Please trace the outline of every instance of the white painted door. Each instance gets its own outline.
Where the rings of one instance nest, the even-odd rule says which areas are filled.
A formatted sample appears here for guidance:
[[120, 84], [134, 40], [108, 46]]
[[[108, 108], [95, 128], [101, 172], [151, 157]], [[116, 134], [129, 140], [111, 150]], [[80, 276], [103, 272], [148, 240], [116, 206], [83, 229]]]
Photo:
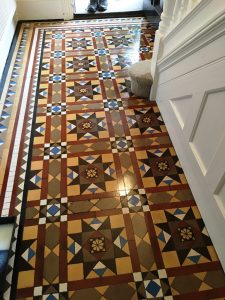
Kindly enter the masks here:
[[157, 61], [156, 92], [156, 98], [171, 137], [200, 210], [223, 266], [225, 270], [225, 50], [225, 1], [207, 0], [199, 3], [192, 12], [188, 15], [168, 34], [161, 41], [163, 48], [161, 56]]

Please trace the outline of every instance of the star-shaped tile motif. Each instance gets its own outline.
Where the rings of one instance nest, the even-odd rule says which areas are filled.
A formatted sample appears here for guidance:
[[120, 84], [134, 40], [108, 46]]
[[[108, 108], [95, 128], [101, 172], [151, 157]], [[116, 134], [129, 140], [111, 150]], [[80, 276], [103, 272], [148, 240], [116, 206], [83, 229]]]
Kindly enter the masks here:
[[110, 182], [116, 181], [116, 172], [115, 167], [113, 161], [105, 162], [102, 156], [98, 155], [93, 156], [85, 157], [78, 157], [78, 166], [72, 166], [68, 167], [67, 180], [69, 188], [70, 187], [76, 186], [79, 190], [81, 194], [101, 192], [107, 191], [107, 183]]
[[134, 41], [131, 36], [120, 35], [117, 35], [107, 38], [107, 43], [110, 49], [111, 48], [126, 48], [130, 46], [134, 43]]
[[76, 114], [74, 120], [68, 120], [67, 126], [68, 132], [68, 134], [76, 134], [77, 136], [77, 140], [87, 140], [108, 137], [108, 129], [106, 120], [104, 114], [100, 112], [98, 113], [90, 113]]
[[117, 272], [117, 264], [115, 260], [125, 258], [129, 259], [129, 254], [130, 256], [128, 241], [126, 231], [122, 225], [123, 221], [122, 222], [123, 217], [120, 217], [120, 223], [116, 226], [111, 227], [111, 220], [113, 220], [113, 216], [109, 217], [103, 216], [105, 217], [99, 217], [80, 220], [79, 221], [81, 228], [81, 233], [77, 233], [69, 234], [68, 239], [68, 264], [82, 264], [84, 278], [95, 278], [115, 275]]
[[138, 134], [137, 128], [140, 132], [140, 134], [150, 134], [159, 132], [163, 132], [165, 129], [164, 123], [161, 114], [159, 113], [157, 108], [152, 107], [148, 109], [140, 109], [128, 110], [127, 112], [127, 116], [129, 127], [132, 133], [133, 132], [137, 132]]
[[97, 70], [95, 57], [93, 56], [83, 56], [79, 57], [79, 56], [77, 57], [72, 58], [74, 59], [69, 58], [67, 59], [66, 68], [68, 71], [68, 73], [71, 69], [74, 72], [80, 72], [95, 71]]
[[84, 101], [97, 100], [101, 99], [101, 88], [99, 84], [99, 81], [81, 81], [79, 82], [75, 82], [74, 85], [69, 85], [67, 88], [67, 96], [70, 97], [75, 97], [75, 101]]
[[196, 207], [186, 207], [184, 208], [170, 209], [163, 211], [152, 212], [153, 219], [155, 224], [157, 237], [159, 241], [160, 247], [163, 254], [164, 261], [166, 265], [169, 264], [170, 257], [176, 257], [180, 265], [186, 265], [195, 264], [203, 262], [208, 262], [213, 260], [213, 256], [211, 250], [212, 243], [207, 231], [205, 225], [198, 212]]
[[78, 38], [73, 38], [72, 41], [72, 48], [75, 50], [80, 50], [89, 49], [93, 47], [93, 44], [92, 39], [88, 38], [84, 38], [76, 37]]
[[179, 162], [178, 158], [174, 153], [172, 148], [163, 148], [165, 149], [150, 150], [142, 153], [145, 158], [139, 160], [139, 168], [143, 179], [144, 178], [150, 178], [154, 181], [156, 186], [163, 185], [172, 185], [176, 183], [179, 184], [186, 183], [186, 179], [182, 176], [183, 172]]

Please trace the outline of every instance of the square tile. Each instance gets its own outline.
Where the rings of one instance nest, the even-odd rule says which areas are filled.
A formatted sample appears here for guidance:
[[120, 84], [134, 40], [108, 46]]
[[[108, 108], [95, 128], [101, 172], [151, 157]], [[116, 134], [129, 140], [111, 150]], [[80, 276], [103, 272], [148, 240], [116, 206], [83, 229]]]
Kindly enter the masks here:
[[106, 71], [98, 71], [99, 79], [99, 80], [110, 79], [115, 79], [115, 75], [114, 71], [110, 70]]
[[104, 109], [105, 111], [116, 110], [123, 110], [123, 104], [121, 99], [105, 99], [104, 101], [103, 99], [104, 105]]
[[140, 194], [137, 189], [136, 191], [135, 189], [133, 190], [128, 191], [126, 196], [121, 197], [122, 205], [123, 207], [128, 209], [129, 212], [148, 211], [149, 210], [145, 207], [149, 207], [148, 206], [147, 196], [144, 194]]
[[41, 296], [42, 294], [42, 286], [38, 286], [40, 287], [35, 287], [34, 290], [34, 296]]
[[133, 152], [134, 150], [132, 140], [128, 137], [118, 137], [113, 141], [111, 143], [111, 147], [113, 151], [113, 153], [123, 152], [130, 151], [128, 152]]
[[152, 299], [163, 298], [164, 300], [164, 297], [172, 296], [170, 286], [167, 277], [163, 278], [159, 278], [156, 270], [151, 272], [146, 272], [138, 273], [137, 272], [138, 276], [135, 276], [136, 285], [138, 294], [138, 299]]

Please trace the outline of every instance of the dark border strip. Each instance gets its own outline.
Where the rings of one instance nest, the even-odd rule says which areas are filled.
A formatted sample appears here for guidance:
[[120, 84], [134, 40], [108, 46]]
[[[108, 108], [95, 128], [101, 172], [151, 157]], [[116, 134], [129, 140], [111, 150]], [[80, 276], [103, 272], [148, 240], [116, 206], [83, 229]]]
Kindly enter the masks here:
[[[146, 13], [146, 11], [142, 10], [141, 11], [137, 11], [119, 12], [114, 12], [94, 13], [90, 13], [76, 14], [75, 12], [74, 16], [74, 20], [80, 19], [81, 20], [92, 19], [96, 19], [115, 18], [120, 18], [145, 17]], [[157, 13], [154, 11], [150, 11], [152, 12], [148, 12], [153, 16], [157, 16]]]
[[108, 12], [102, 13], [92, 13], [74, 14], [74, 20], [81, 20], [96, 19], [115, 18], [123, 18], [142, 17], [147, 17], [148, 21], [149, 21], [158, 25], [159, 21], [160, 23], [160, 18], [156, 11], [154, 10], [143, 10], [139, 11], [134, 11], [122, 12], [118, 12], [106, 13]]
[[18, 38], [20, 30], [22, 23], [21, 21], [18, 21], [16, 27], [15, 31], [11, 44], [7, 58], [3, 71], [2, 76], [0, 82], [0, 98], [2, 95], [3, 89], [5, 85], [6, 79], [8, 74], [9, 68], [11, 64], [12, 56], [13, 56], [16, 45]]
[[35, 125], [37, 112], [37, 104], [39, 91], [41, 72], [41, 64], [43, 57], [45, 38], [45, 30], [43, 33], [43, 38], [41, 48], [40, 62], [39, 67], [37, 85], [34, 107], [32, 124], [31, 129], [30, 143], [29, 147], [27, 165], [25, 178], [24, 183], [24, 189], [21, 210], [20, 221], [18, 231], [17, 240], [17, 244], [15, 254], [14, 267], [12, 280], [11, 289], [10, 299], [12, 300], [16, 299], [17, 288], [18, 278], [18, 261], [20, 256], [20, 252], [22, 240], [24, 226], [26, 210], [27, 197], [28, 191], [27, 184], [29, 181], [30, 172], [32, 157], [32, 153], [34, 137], [34, 133], [33, 129]]
[[51, 22], [49, 23], [54, 22], [61, 22], [66, 20], [60, 19], [42, 19], [38, 20], [38, 19], [36, 20], [21, 20], [18, 22], [25, 23], [40, 23]]

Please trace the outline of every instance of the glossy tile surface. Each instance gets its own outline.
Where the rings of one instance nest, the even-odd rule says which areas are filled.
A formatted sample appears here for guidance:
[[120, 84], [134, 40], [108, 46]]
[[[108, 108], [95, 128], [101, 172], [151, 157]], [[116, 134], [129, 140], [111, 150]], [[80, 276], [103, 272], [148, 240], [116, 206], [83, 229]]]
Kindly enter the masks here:
[[[15, 239], [6, 286], [5, 299], [9, 299], [10, 295], [16, 299], [159, 299], [222, 299], [225, 295], [225, 276], [192, 194], [156, 103], [138, 98], [131, 94], [127, 69], [133, 62], [151, 58], [155, 28], [143, 18], [129, 18], [53, 23], [23, 23], [15, 52], [22, 58], [13, 65], [6, 84], [15, 86], [15, 96], [20, 104], [12, 103], [13, 110], [20, 112], [14, 117], [9, 114], [8, 120], [7, 135], [11, 140], [9, 149], [3, 133], [1, 150], [3, 154], [1, 162], [1, 207], [2, 215], [17, 215], [18, 229], [15, 233]], [[6, 89], [5, 106], [11, 97]], [[21, 86], [14, 82], [13, 77], [21, 81]]]

